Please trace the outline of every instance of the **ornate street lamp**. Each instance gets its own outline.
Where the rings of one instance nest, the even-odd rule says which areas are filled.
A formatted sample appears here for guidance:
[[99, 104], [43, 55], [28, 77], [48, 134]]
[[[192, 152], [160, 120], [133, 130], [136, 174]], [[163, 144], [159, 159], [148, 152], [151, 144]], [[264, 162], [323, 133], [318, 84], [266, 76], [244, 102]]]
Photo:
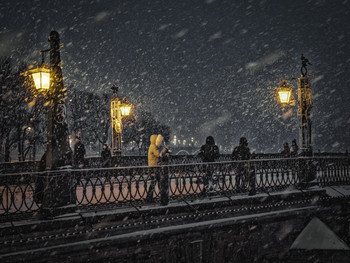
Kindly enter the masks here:
[[[299, 138], [301, 149], [304, 155], [312, 155], [312, 136], [311, 117], [310, 119], [312, 105], [311, 96], [311, 91], [309, 79], [307, 75], [307, 65], [312, 65], [302, 54], [301, 56], [302, 65], [301, 70], [301, 76], [297, 79], [298, 91], [298, 105], [299, 127]], [[295, 104], [292, 87], [283, 79], [280, 86], [276, 88], [275, 98], [280, 105], [284, 108], [288, 106], [294, 106]]]
[[118, 97], [118, 87], [114, 85], [111, 89], [113, 90], [113, 93], [111, 101], [111, 118], [112, 140], [112, 149], [113, 155], [118, 156], [122, 155], [121, 154], [122, 146], [122, 131], [123, 129], [122, 118], [130, 115], [131, 114], [132, 106], [127, 100], [126, 98], [122, 98]]
[[[59, 33], [55, 31], [51, 31], [48, 41], [50, 42], [50, 48], [45, 50], [41, 50], [42, 57], [42, 61], [39, 67], [26, 71], [24, 74], [33, 80], [36, 90], [45, 94], [48, 102], [48, 117], [47, 138], [47, 142], [45, 155], [46, 165], [45, 164], [46, 170], [50, 170], [72, 163], [68, 158], [70, 150], [68, 135], [68, 127], [66, 119], [65, 96], [66, 91], [63, 85], [63, 81], [60, 56], [60, 45]], [[47, 66], [44, 61], [44, 52], [50, 52], [50, 62]]]

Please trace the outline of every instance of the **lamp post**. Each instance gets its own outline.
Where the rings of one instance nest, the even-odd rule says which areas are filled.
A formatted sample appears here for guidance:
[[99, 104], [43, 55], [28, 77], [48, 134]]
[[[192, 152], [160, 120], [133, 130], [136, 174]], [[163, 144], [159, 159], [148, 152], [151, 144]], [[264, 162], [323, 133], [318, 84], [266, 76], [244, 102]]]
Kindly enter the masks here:
[[[307, 73], [307, 66], [312, 64], [301, 54], [302, 67], [301, 65], [301, 76], [297, 79], [298, 91], [298, 105], [299, 127], [299, 142], [302, 153], [306, 156], [312, 156], [312, 132], [311, 111], [312, 107], [311, 92], [310, 82]], [[280, 86], [276, 90], [276, 99], [278, 103], [282, 106], [282, 108], [295, 105], [295, 100], [294, 100], [292, 87], [283, 79]]]
[[[66, 109], [65, 105], [66, 89], [64, 88], [60, 56], [60, 40], [58, 32], [51, 31], [49, 36], [50, 48], [46, 50], [41, 51], [43, 57], [41, 65], [36, 69], [27, 71], [26, 74], [32, 77], [37, 90], [45, 93], [48, 104], [48, 115], [47, 138], [45, 157], [45, 166], [46, 170], [54, 170], [60, 167], [68, 164], [72, 164], [72, 152], [69, 145], [68, 128], [66, 117]], [[58, 207], [66, 207], [70, 202], [70, 178], [67, 173], [54, 174], [48, 173], [41, 176], [41, 180], [38, 180], [35, 190], [37, 195], [41, 196], [38, 200], [41, 204], [42, 213], [45, 217], [54, 215]], [[50, 52], [50, 63], [47, 67], [44, 62], [44, 52]]]
[[122, 131], [123, 129], [122, 118], [126, 116], [129, 116], [131, 112], [132, 106], [126, 99], [127, 98], [120, 98], [118, 95], [118, 87], [114, 85], [111, 89], [113, 90], [113, 93], [111, 101], [111, 118], [112, 140], [112, 151], [114, 156], [121, 156], [122, 146]]
[[[37, 90], [46, 94], [48, 102], [48, 115], [47, 138], [45, 163], [46, 170], [52, 170], [67, 164], [71, 164], [71, 160], [68, 157], [67, 153], [71, 153], [68, 136], [68, 127], [66, 119], [66, 108], [64, 102], [66, 94], [66, 91], [63, 84], [62, 70], [60, 64], [60, 41], [58, 32], [54, 31], [51, 31], [48, 41], [50, 42], [50, 49], [40, 51], [42, 54], [42, 64], [36, 69], [27, 71], [26, 74], [32, 77]], [[44, 62], [44, 52], [50, 52], [50, 64], [46, 65]]]

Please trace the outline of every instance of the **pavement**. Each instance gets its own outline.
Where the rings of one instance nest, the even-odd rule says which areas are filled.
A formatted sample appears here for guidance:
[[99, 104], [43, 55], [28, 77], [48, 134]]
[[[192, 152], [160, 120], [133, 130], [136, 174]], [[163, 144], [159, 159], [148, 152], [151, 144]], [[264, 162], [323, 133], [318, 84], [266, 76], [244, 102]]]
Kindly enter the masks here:
[[322, 188], [315, 186], [303, 190], [293, 188], [278, 192], [264, 193], [259, 193], [253, 196], [245, 194], [239, 194], [232, 196], [215, 196], [191, 201], [183, 200], [170, 202], [166, 207], [156, 203], [133, 207], [99, 210], [78, 210], [72, 213], [67, 213], [48, 220], [36, 219], [0, 223], [0, 258], [2, 262], [15, 262], [21, 258], [32, 257], [40, 257], [41, 254], [77, 252], [92, 246], [104, 246], [113, 244], [117, 245], [126, 242], [136, 242], [142, 239], [156, 238], [161, 235], [173, 235], [180, 232], [197, 231], [203, 231], [214, 226], [223, 226], [258, 220], [270, 220], [277, 217], [281, 218], [314, 213], [322, 213], [329, 210], [329, 203], [337, 203], [341, 200], [350, 200], [350, 185], [343, 186], [331, 186]]

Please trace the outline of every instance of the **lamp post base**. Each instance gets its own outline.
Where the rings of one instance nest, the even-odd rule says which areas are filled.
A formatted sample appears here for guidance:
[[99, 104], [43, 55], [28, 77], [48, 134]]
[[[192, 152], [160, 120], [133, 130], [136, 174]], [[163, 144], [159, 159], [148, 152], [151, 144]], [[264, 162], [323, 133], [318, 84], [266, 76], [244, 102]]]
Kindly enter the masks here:
[[122, 158], [121, 151], [113, 151], [112, 164], [112, 166], [117, 167], [123, 166], [122, 165]]

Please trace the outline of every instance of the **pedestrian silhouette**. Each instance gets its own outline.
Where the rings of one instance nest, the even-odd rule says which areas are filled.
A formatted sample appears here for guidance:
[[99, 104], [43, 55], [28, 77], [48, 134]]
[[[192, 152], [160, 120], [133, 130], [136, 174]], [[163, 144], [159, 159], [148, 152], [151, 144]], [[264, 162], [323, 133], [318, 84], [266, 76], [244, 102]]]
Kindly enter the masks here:
[[[236, 186], [239, 190], [244, 191], [247, 187], [248, 189], [248, 182], [249, 184], [249, 195], [255, 195], [256, 191], [255, 186], [255, 174], [253, 169], [251, 169], [250, 164], [249, 162], [238, 162], [236, 165], [235, 174], [236, 174], [235, 178]], [[249, 149], [247, 140], [245, 137], [241, 137], [238, 146], [234, 148], [234, 149], [232, 153], [232, 159], [238, 161], [247, 161], [251, 159], [250, 149]]]
[[291, 149], [291, 156], [294, 157], [298, 155], [299, 148], [297, 144], [296, 139], [293, 139]]
[[102, 167], [110, 167], [111, 165], [111, 150], [108, 144], [104, 142], [102, 151], [101, 153]]
[[290, 154], [290, 150], [288, 142], [285, 142], [283, 146], [284, 147], [281, 153], [281, 155], [285, 158], [289, 158], [291, 153]]
[[232, 154], [232, 159], [235, 160], [249, 160], [250, 158], [250, 149], [249, 149], [247, 140], [245, 137], [241, 137], [240, 139], [239, 146], [235, 147]]
[[215, 141], [213, 137], [212, 136], [208, 136], [206, 139], [206, 143], [200, 147], [199, 155], [203, 162], [213, 162], [220, 156], [219, 151], [219, 149], [217, 145], [215, 145]]
[[[198, 154], [204, 163], [208, 163], [215, 162], [216, 159], [220, 157], [219, 149], [217, 145], [215, 145], [215, 141], [213, 137], [209, 135], [206, 139], [206, 144], [202, 145]], [[197, 183], [203, 183], [203, 188], [201, 192], [203, 194], [209, 191], [214, 191], [213, 182], [213, 167], [210, 165], [205, 165], [205, 167], [204, 176], [200, 179], [197, 180]]]
[[74, 146], [74, 157], [73, 155], [75, 165], [80, 168], [82, 168], [84, 165], [84, 157], [86, 152], [85, 149], [84, 145], [81, 141], [81, 139], [80, 135], [77, 135], [76, 138], [76, 142]]
[[149, 202], [154, 202], [154, 196], [153, 198], [155, 187], [157, 181], [159, 186], [160, 178], [159, 169], [156, 169], [155, 167], [162, 164], [162, 158], [164, 154], [169, 153], [169, 149], [166, 145], [161, 151], [161, 147], [163, 142], [163, 136], [159, 134], [160, 135], [151, 135], [150, 140], [150, 144], [148, 154], [148, 165], [151, 169], [149, 170], [150, 174], [150, 185], [148, 189], [147, 194], [146, 200]]

